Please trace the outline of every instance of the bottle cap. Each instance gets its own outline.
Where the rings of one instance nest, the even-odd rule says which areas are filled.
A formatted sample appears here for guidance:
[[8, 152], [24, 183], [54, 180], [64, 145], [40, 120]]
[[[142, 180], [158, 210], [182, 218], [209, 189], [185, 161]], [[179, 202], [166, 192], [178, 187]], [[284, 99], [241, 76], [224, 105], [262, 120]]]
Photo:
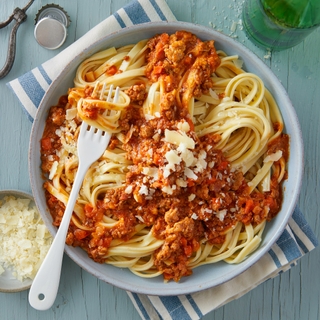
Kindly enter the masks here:
[[35, 19], [35, 26], [34, 35], [38, 43], [42, 46], [48, 49], [53, 50], [59, 48], [65, 41], [67, 34], [67, 28], [70, 24], [70, 18], [66, 12], [59, 5], [53, 4], [48, 4], [41, 8], [38, 12]]

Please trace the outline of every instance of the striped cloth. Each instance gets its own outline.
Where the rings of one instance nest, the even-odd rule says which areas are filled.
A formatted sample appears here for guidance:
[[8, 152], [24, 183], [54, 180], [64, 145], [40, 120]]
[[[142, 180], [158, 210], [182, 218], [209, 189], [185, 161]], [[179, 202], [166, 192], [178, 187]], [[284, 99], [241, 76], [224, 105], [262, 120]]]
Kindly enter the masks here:
[[[316, 247], [318, 242], [300, 210], [296, 208], [290, 221], [282, 235], [270, 251], [255, 264], [241, 275], [219, 286], [189, 295], [165, 297], [151, 296], [127, 292], [142, 319], [199, 319], [209, 312], [241, 296], [266, 280], [272, 278], [294, 266], [299, 258]], [[124, 27], [145, 22], [167, 20], [172, 22], [175, 18], [164, 0], [135, 0], [99, 24], [78, 40], [53, 58], [15, 80], [11, 81], [8, 85], [16, 95], [28, 117], [32, 121], [42, 98], [52, 81], [65, 66], [72, 57], [74, 52], [78, 52], [85, 47], [105, 36], [105, 30], [112, 32]]]

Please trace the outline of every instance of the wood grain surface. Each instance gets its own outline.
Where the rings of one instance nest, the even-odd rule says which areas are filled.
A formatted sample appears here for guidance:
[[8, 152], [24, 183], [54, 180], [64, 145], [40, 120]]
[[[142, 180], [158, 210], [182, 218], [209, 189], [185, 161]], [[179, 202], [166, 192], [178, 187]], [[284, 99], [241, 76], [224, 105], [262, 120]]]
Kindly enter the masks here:
[[[178, 20], [196, 23], [211, 27], [233, 37], [257, 54], [274, 72], [287, 90], [299, 117], [303, 135], [305, 151], [305, 171], [299, 205], [319, 239], [320, 178], [318, 166], [319, 162], [320, 130], [320, 28], [312, 33], [305, 41], [294, 48], [279, 52], [272, 52], [256, 47], [246, 36], [241, 26], [241, 0], [166, 0]], [[42, 6], [53, 1], [36, 0], [27, 12], [29, 18], [19, 27], [17, 39], [17, 52], [14, 65], [9, 75], [0, 81], [0, 189], [18, 189], [31, 192], [28, 171], [28, 148], [31, 125], [14, 94], [7, 88], [6, 83], [52, 57], [83, 35], [91, 28], [130, 1], [123, 0], [56, 0], [69, 14], [72, 21], [68, 31], [67, 41], [60, 49], [52, 51], [46, 50], [37, 44], [33, 35], [35, 14]], [[28, 291], [10, 294], [0, 293], [0, 320], [31, 320], [44, 319], [69, 320], [102, 319], [107, 320], [124, 319], [141, 319], [125, 292], [98, 280], [79, 267], [65, 255], [60, 288], [56, 302], [50, 310], [42, 312], [32, 309], [28, 303]], [[319, 282], [320, 250], [316, 248], [289, 271], [282, 274], [273, 280], [269, 280], [240, 298], [206, 315], [203, 319], [228, 320], [273, 320], [320, 319], [320, 286]], [[28, 0], [0, 0], [0, 21], [5, 21], [15, 8], [25, 6]], [[0, 30], [0, 68], [5, 63], [8, 39], [12, 24]], [[232, 32], [234, 25], [236, 30]]]

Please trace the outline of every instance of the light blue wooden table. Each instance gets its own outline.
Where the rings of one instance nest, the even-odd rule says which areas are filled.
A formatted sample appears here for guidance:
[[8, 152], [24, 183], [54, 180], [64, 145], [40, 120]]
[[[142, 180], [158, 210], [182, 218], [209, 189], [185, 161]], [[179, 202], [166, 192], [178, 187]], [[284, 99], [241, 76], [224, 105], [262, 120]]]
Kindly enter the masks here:
[[[299, 205], [316, 234], [320, 238], [319, 216], [320, 198], [320, 171], [318, 167], [320, 153], [320, 29], [316, 31], [297, 47], [270, 55], [266, 50], [255, 47], [247, 38], [241, 27], [240, 16], [242, 0], [167, 0], [168, 4], [178, 20], [197, 23], [214, 28], [235, 38], [257, 54], [277, 75], [287, 90], [299, 117], [303, 133], [305, 148], [305, 172]], [[70, 15], [72, 22], [68, 30], [67, 42], [59, 50], [49, 51], [39, 46], [33, 37], [34, 19], [39, 8], [53, 1], [43, 0], [36, 0], [27, 12], [29, 18], [21, 26], [18, 32], [16, 61], [9, 75], [0, 81], [0, 189], [19, 189], [31, 192], [28, 173], [28, 145], [31, 126], [16, 98], [7, 87], [6, 83], [45, 61], [73, 42], [102, 20], [129, 2], [128, 0], [84, 0], [80, 1], [56, 0]], [[11, 294], [0, 293], [0, 320], [16, 320], [57, 319], [61, 320], [110, 319], [141, 319], [124, 291], [98, 280], [79, 267], [65, 255], [60, 288], [56, 302], [50, 310], [43, 312], [32, 309], [28, 303], [28, 291]], [[244, 320], [273, 320], [320, 319], [320, 252], [318, 247], [301, 260], [296, 267], [272, 280], [266, 282], [239, 299], [206, 315], [203, 319]], [[24, 7], [28, 0], [0, 0], [0, 21], [6, 20], [15, 7]], [[0, 30], [0, 69], [5, 61], [10, 26]]]

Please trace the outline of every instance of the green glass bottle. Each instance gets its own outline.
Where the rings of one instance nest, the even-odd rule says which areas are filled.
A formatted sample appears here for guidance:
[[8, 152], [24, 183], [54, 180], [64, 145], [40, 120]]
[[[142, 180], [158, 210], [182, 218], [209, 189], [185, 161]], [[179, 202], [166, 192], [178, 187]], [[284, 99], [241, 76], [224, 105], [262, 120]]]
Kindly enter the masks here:
[[243, 24], [246, 31], [250, 38], [257, 44], [264, 47], [277, 50], [283, 50], [294, 46], [301, 42], [308, 35], [320, 25], [320, 0], [246, 0], [243, 6]]

